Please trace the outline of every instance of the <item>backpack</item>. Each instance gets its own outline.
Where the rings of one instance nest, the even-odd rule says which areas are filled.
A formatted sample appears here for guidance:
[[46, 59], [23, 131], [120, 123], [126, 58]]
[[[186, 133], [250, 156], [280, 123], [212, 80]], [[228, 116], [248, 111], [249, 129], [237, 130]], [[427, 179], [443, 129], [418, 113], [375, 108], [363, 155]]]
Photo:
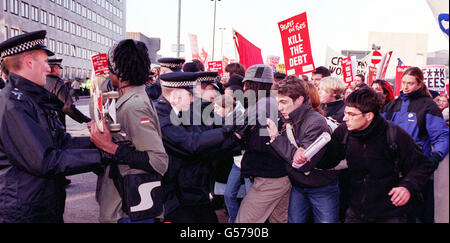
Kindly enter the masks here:
[[[388, 152], [394, 159], [394, 172], [398, 177], [399, 179], [403, 178], [402, 172], [401, 172], [399, 163], [400, 163], [399, 153], [398, 148], [398, 146], [396, 142], [396, 138], [398, 127], [397, 125], [390, 121], [386, 121], [388, 122], [388, 127], [386, 133], [388, 148], [389, 148]], [[349, 133], [347, 129], [346, 131], [343, 138], [341, 142], [345, 147], [345, 152], [347, 148], [346, 146], [348, 142]]]

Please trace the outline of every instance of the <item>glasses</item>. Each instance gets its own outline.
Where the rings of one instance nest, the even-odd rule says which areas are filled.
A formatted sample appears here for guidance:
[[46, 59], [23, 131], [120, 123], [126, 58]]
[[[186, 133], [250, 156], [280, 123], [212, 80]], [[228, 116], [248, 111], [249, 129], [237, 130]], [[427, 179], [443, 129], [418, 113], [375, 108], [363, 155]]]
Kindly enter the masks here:
[[350, 112], [344, 112], [344, 115], [350, 118], [351, 119], [353, 119], [358, 116], [366, 114], [367, 113], [361, 113], [357, 114]]

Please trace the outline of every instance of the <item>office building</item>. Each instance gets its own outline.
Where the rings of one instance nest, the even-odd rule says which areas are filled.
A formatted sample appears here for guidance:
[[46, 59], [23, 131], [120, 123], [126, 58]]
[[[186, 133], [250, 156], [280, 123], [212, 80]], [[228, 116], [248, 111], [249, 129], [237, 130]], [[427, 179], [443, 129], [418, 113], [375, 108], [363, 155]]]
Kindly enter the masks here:
[[80, 78], [84, 79], [90, 76], [92, 69], [91, 56], [100, 53], [106, 53], [114, 43], [125, 38], [126, 16], [126, 0], [1, 0], [0, 21], [1, 26], [0, 33], [0, 41], [25, 33], [43, 29], [47, 31], [46, 45], [55, 53], [57, 58], [63, 58], [63, 76], [67, 78]]

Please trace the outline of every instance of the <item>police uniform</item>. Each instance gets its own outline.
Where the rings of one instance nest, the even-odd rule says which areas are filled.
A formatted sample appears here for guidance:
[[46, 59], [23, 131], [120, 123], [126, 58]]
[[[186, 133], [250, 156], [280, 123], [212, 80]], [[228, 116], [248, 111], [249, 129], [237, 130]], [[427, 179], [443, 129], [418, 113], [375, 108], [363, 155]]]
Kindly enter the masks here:
[[[197, 96], [202, 94], [195, 94], [194, 101], [191, 105], [191, 118], [194, 125], [201, 125], [202, 129], [206, 130], [214, 128], [213, 123], [214, 125], [214, 111], [212, 102], [203, 99]], [[216, 81], [218, 76], [218, 72], [198, 72], [197, 74], [196, 85], [209, 85], [213, 86], [216, 91], [219, 91], [220, 89]], [[203, 118], [203, 114], [206, 109], [208, 109], [208, 116], [204, 117]]]
[[[56, 111], [52, 105], [48, 103], [48, 93], [43, 87], [11, 71], [8, 85], [0, 94], [0, 223], [4, 222], [37, 223], [46, 222], [50, 223], [63, 222], [63, 216], [65, 200], [65, 193], [64, 176], [93, 171], [101, 166], [101, 155], [97, 149], [91, 149], [90, 138], [73, 138], [65, 132], [62, 125], [55, 115]], [[54, 54], [44, 46], [46, 31], [37, 31], [14, 37], [0, 44], [0, 51], [2, 59], [31, 50], [45, 50], [49, 56]]]
[[[52, 94], [54, 95], [53, 102], [57, 104], [61, 107], [58, 111], [60, 118], [61, 122], [66, 126], [65, 117], [66, 114], [76, 121], [80, 123], [87, 123], [91, 121], [91, 119], [83, 114], [82, 112], [77, 109], [73, 103], [72, 97], [70, 93], [70, 89], [66, 86], [63, 80], [59, 77], [52, 74], [47, 75], [45, 88]], [[49, 59], [49, 64], [50, 66], [54, 65], [61, 66], [63, 59]]]
[[[182, 72], [183, 64], [185, 63], [185, 59], [179, 58], [161, 58], [157, 60], [159, 61], [160, 67], [167, 68], [171, 70], [171, 72]], [[155, 100], [159, 98], [161, 95], [161, 87], [159, 78], [153, 83], [151, 83], [146, 86], [146, 91], [151, 100]]]
[[[231, 132], [224, 128], [202, 131], [201, 126], [191, 125], [176, 125], [179, 112], [175, 111], [165, 97], [163, 95], [155, 101], [155, 106], [158, 113], [163, 139], [164, 146], [169, 156], [169, 168], [163, 179], [163, 187], [165, 195], [165, 217], [166, 221], [178, 223], [214, 223], [218, 221], [213, 208], [209, 199], [210, 164], [211, 158], [224, 155], [235, 141], [231, 139], [227, 139], [227, 135]], [[197, 74], [193, 73], [170, 73], [161, 75], [161, 85], [166, 87], [187, 89], [191, 92], [196, 82]]]

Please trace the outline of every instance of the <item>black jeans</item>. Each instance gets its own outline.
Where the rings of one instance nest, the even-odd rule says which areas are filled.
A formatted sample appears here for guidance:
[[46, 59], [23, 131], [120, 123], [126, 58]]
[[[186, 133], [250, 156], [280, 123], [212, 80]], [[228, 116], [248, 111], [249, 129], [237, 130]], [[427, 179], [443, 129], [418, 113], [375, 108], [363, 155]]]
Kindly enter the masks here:
[[407, 216], [400, 216], [388, 218], [379, 219], [371, 218], [363, 218], [358, 215], [350, 208], [347, 211], [345, 223], [407, 223]]

